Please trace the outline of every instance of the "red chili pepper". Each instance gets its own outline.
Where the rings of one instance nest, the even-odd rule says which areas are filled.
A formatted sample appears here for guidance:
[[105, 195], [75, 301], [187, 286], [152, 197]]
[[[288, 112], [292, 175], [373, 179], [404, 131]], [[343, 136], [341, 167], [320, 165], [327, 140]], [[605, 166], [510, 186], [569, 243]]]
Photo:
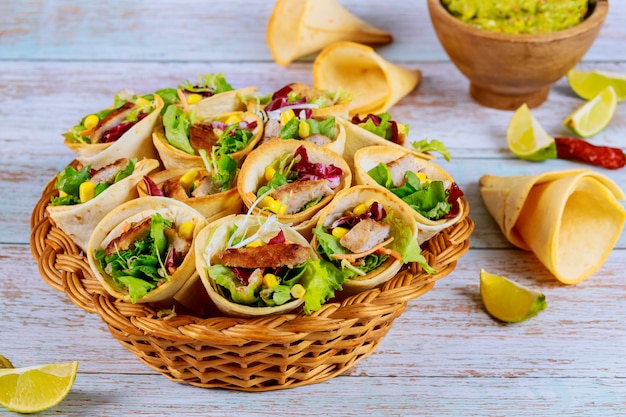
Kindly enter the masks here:
[[626, 156], [622, 149], [604, 146], [600, 146], [594, 145], [584, 140], [573, 137], [557, 137], [555, 139], [557, 150], [557, 158], [575, 160], [602, 167], [609, 169], [617, 169], [626, 166]]

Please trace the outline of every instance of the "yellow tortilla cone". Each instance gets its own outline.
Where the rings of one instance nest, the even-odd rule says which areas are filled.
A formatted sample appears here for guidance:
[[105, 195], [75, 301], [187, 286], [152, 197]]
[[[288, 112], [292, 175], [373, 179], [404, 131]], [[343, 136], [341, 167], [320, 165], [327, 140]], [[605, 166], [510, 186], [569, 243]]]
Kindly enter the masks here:
[[[189, 154], [173, 146], [167, 141], [162, 124], [157, 124], [152, 135], [152, 141], [165, 168], [166, 169], [177, 169], [199, 167], [205, 166], [201, 157], [196, 151], [196, 154]], [[257, 124], [253, 131], [253, 135], [245, 148], [229, 155], [240, 165], [246, 156], [256, 145], [261, 139], [263, 132], [263, 122], [256, 114], [242, 111], [222, 114], [208, 119], [225, 122], [230, 116], [236, 116], [242, 119], [250, 122], [255, 121]]]
[[608, 177], [587, 169], [550, 172], [533, 176], [522, 176], [500, 177], [485, 174], [480, 180], [480, 190], [488, 211], [497, 222], [506, 238], [516, 246], [533, 252], [558, 280], [566, 284], [574, 284], [585, 280], [600, 268], [612, 250], [620, 235], [626, 221], [626, 209], [617, 201], [626, 199], [624, 192]]
[[[267, 184], [265, 177], [265, 168], [272, 165], [278, 158], [284, 155], [293, 155], [300, 146], [305, 147], [309, 160], [313, 163], [331, 164], [341, 168], [344, 174], [341, 178], [339, 184], [334, 190], [334, 194], [325, 197], [315, 205], [295, 214], [284, 214], [278, 215], [278, 220], [294, 227], [314, 217], [322, 208], [328, 204], [339, 191], [350, 186], [352, 179], [352, 174], [345, 160], [338, 154], [330, 150], [305, 141], [295, 140], [285, 140], [273, 139], [260, 146], [249, 154], [242, 166], [237, 183], [237, 187], [245, 206], [249, 209], [254, 206], [251, 213], [262, 215], [272, 215], [266, 209], [262, 210], [256, 204], [256, 194], [259, 188]], [[303, 230], [303, 234], [308, 233]]]
[[[243, 204], [237, 189], [235, 185], [231, 189], [221, 192], [204, 196], [180, 198], [172, 197], [187, 204], [197, 210], [207, 218], [208, 222], [228, 214], [239, 213]], [[184, 175], [189, 172], [189, 169], [170, 169], [156, 172], [148, 176], [162, 192], [164, 183], [171, 180], [179, 180]], [[137, 185], [137, 190], [140, 197], [150, 196], [145, 181], [140, 181]], [[198, 178], [202, 178], [208, 175], [210, 175], [206, 169], [197, 169]], [[236, 177], [234, 181], [236, 185]]]
[[196, 117], [203, 119], [215, 117], [223, 114], [246, 110], [246, 105], [247, 97], [253, 95], [257, 89], [256, 87], [247, 87], [239, 89], [223, 92], [203, 99], [196, 103], [189, 105], [189, 108], [194, 110]]
[[[242, 214], [234, 214], [212, 222], [197, 236], [194, 245], [196, 268], [209, 296], [218, 309], [227, 316], [244, 317], [254, 317], [286, 313], [298, 309], [303, 303], [303, 299], [294, 299], [280, 306], [266, 307], [258, 307], [235, 303], [223, 296], [214, 279], [209, 276], [207, 268], [211, 265], [211, 258], [218, 252], [227, 248], [232, 226], [237, 226], [239, 230], [245, 230], [246, 238], [257, 232], [262, 226], [267, 224], [268, 217]], [[308, 241], [289, 226], [274, 221], [266, 233], [272, 237], [281, 229], [287, 241], [304, 245], [310, 249], [310, 259], [318, 259], [317, 255], [310, 246]]]
[[[369, 200], [374, 200], [378, 202], [384, 207], [388, 214], [392, 213], [403, 222], [417, 240], [418, 228], [406, 204], [402, 205], [397, 202], [402, 201], [395, 198], [389, 191], [379, 188], [363, 185], [357, 185], [341, 191], [332, 202], [321, 211], [317, 224], [328, 228], [334, 221], [343, 216], [345, 212], [353, 210], [356, 206]], [[391, 256], [376, 269], [357, 279], [348, 279], [343, 282], [343, 293], [349, 295], [379, 286], [396, 275], [403, 265], [402, 261]], [[313, 236], [311, 243], [312, 248], [317, 249], [317, 237]]]
[[[116, 141], [108, 143], [84, 144], [66, 144], [73, 150], [78, 153], [77, 159], [83, 166], [90, 165], [95, 169], [99, 168], [112, 162], [120, 158], [157, 159], [158, 155], [152, 144], [151, 138], [153, 129], [159, 119], [160, 113], [164, 105], [162, 98], [155, 94], [154, 99], [156, 105], [153, 111], [137, 123]], [[82, 150], [78, 151], [75, 146], [80, 146]]]
[[270, 16], [266, 32], [266, 42], [275, 61], [280, 65], [284, 66], [301, 57], [314, 53], [335, 42], [344, 41], [350, 41], [368, 44], [386, 44], [393, 40], [392, 35], [365, 22], [349, 12], [335, 0], [277, 0]]
[[398, 144], [385, 139], [371, 132], [364, 128], [353, 123], [347, 119], [337, 118], [337, 123], [342, 126], [346, 133], [346, 139], [344, 149], [342, 155], [354, 173], [354, 161], [355, 153], [360, 149], [370, 146], [384, 146], [414, 153], [417, 157], [427, 160], [431, 160], [436, 158], [432, 155], [415, 151]]
[[46, 209], [49, 216], [60, 229], [82, 250], [86, 250], [89, 239], [93, 230], [103, 217], [116, 207], [132, 199], [137, 197], [136, 185], [140, 182], [145, 175], [158, 168], [159, 161], [152, 159], [144, 159], [136, 163], [133, 173], [127, 177], [112, 185], [95, 197], [90, 200], [80, 204], [64, 206], [55, 206], [49, 205]]
[[[108, 293], [117, 298], [129, 302], [131, 301], [126, 289], [120, 288], [109, 274], [102, 270], [99, 263], [94, 256], [95, 251], [106, 248], [109, 242], [121, 234], [127, 225], [134, 223], [158, 213], [171, 222], [174, 228], [187, 221], [194, 223], [193, 235], [194, 239], [206, 225], [207, 221], [198, 211], [179, 201], [163, 197], [142, 197], [127, 202], [114, 209], [97, 224], [89, 240], [87, 251], [87, 258], [92, 271]], [[192, 242], [192, 247], [181, 264], [171, 276], [170, 280], [150, 291], [143, 297], [137, 299], [135, 303], [160, 303], [165, 304], [175, 298], [176, 295], [195, 274], [195, 255]]]
[[[442, 168], [438, 165], [434, 163], [422, 158], [420, 154], [407, 149], [385, 146], [370, 146], [359, 150], [355, 153], [354, 160], [354, 175], [357, 184], [367, 185], [387, 190], [376, 182], [367, 172], [381, 163], [386, 164], [408, 155], [410, 156], [411, 168], [414, 172], [420, 172], [425, 173], [428, 179], [439, 181], [443, 181], [445, 188], [454, 182], [453, 178]], [[417, 239], [420, 244], [424, 243], [438, 233], [454, 224], [464, 216], [463, 204], [459, 204], [459, 212], [454, 218], [448, 219], [439, 219], [433, 220], [426, 217], [414, 210], [400, 198], [392, 194], [392, 197], [398, 200], [398, 204], [405, 205], [410, 211], [417, 225], [418, 231]]]
[[314, 88], [330, 91], [334, 91], [341, 87], [353, 94], [349, 110], [350, 115], [358, 114], [381, 113], [386, 111], [416, 88], [421, 80], [421, 71], [405, 68], [391, 63], [379, 55], [371, 47], [353, 42], [339, 42], [326, 47], [316, 58], [313, 65]]

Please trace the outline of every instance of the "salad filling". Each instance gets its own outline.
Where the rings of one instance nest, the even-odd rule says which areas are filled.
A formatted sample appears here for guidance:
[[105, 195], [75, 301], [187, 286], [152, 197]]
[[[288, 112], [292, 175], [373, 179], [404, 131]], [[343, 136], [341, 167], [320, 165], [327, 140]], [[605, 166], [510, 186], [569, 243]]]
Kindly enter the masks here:
[[351, 122], [356, 125], [361, 127], [376, 135], [394, 143], [404, 146], [407, 137], [409, 132], [409, 126], [392, 120], [391, 115], [386, 112], [378, 114], [373, 114], [371, 113], [362, 118], [357, 114], [352, 117]]
[[69, 142], [74, 143], [90, 144], [115, 142], [126, 132], [156, 109], [157, 105], [152, 94], [137, 96], [130, 90], [123, 90], [115, 95], [113, 106], [96, 113], [87, 115], [76, 125], [63, 135]]
[[380, 185], [384, 187], [400, 198], [414, 210], [426, 218], [431, 220], [450, 219], [455, 217], [459, 214], [460, 208], [459, 198], [463, 196], [463, 192], [455, 182], [436, 180], [428, 177], [423, 168], [419, 167], [411, 155], [406, 155], [387, 163], [382, 162], [368, 171], [368, 175]]
[[78, 170], [71, 166], [67, 167], [57, 175], [57, 179], [55, 187], [59, 191], [59, 195], [51, 197], [50, 205], [55, 206], [63, 206], [74, 205], [84, 203], [96, 197], [112, 185], [131, 175], [134, 171], [137, 160], [136, 158], [121, 158], [113, 162], [98, 169], [92, 169], [91, 165], [87, 165]]
[[344, 173], [342, 169], [332, 164], [317, 163], [310, 161], [307, 151], [304, 146], [299, 146], [293, 154], [287, 153], [278, 158], [266, 167], [264, 175], [266, 183], [257, 190], [255, 198], [260, 200], [259, 207], [268, 209], [276, 214], [292, 214], [300, 212], [316, 205], [325, 197], [333, 195], [335, 189], [339, 186]]
[[99, 264], [101, 270], [111, 277], [121, 292], [127, 293], [133, 303], [147, 294], [152, 290], [168, 282], [183, 262], [190, 250], [195, 224], [189, 220], [177, 225], [165, 218], [160, 213], [156, 213], [151, 216], [130, 224], [126, 224], [123, 232], [108, 243], [104, 249], [99, 249], [94, 252], [94, 258]]

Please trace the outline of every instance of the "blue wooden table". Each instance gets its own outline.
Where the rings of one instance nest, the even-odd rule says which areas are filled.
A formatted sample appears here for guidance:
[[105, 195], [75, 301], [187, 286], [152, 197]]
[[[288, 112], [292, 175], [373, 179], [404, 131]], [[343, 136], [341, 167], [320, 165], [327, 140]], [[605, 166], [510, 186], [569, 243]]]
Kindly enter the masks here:
[[[398, 416], [621, 416], [626, 415], [626, 242], [624, 233], [602, 268], [585, 282], [572, 286], [561, 285], [532, 254], [515, 248], [506, 241], [483, 205], [477, 182], [483, 174], [504, 175], [530, 174], [582, 166], [558, 159], [534, 164], [516, 159], [506, 148], [505, 132], [512, 113], [478, 106], [468, 94], [468, 82], [448, 60], [432, 29], [425, 2], [340, 1], [352, 13], [394, 35], [394, 42], [376, 50], [394, 63], [423, 71], [420, 86], [390, 110], [395, 118], [410, 124], [410, 141], [436, 138], [443, 141], [452, 153], [452, 162], [437, 159], [466, 193], [476, 227], [469, 252], [461, 258], [455, 270], [423, 296], [411, 302], [374, 353], [345, 374], [319, 384], [273, 392], [255, 393], [199, 388], [172, 382], [151, 370], [113, 339], [99, 316], [82, 311], [42, 280], [29, 248], [29, 217], [46, 183], [74, 157], [63, 144], [61, 134], [91, 110], [109, 106], [114, 93], [125, 87], [147, 92], [210, 72], [224, 72], [234, 87], [256, 86], [262, 91], [272, 91], [291, 81], [312, 84], [311, 56], [283, 68], [274, 63], [265, 42], [265, 27], [274, 2], [226, 1], [86, 1], [69, 0], [0, 2], [0, 351], [17, 366], [76, 360], [81, 362], [74, 389], [60, 405], [40, 415], [93, 416], [262, 416], [371, 415]], [[502, 325], [487, 316], [478, 293], [480, 268], [502, 274], [545, 292], [549, 307], [531, 320], [515, 325]], [[599, 37], [578, 67], [626, 73], [626, 2], [612, 0], [608, 17]], [[582, 103], [563, 78], [554, 85], [547, 101], [533, 112], [544, 128], [555, 135], [567, 134], [561, 120]], [[620, 104], [609, 126], [593, 139], [593, 143], [626, 148], [626, 107]], [[611, 171], [593, 167], [626, 188], [626, 169]], [[0, 415], [13, 415], [0, 408]]]

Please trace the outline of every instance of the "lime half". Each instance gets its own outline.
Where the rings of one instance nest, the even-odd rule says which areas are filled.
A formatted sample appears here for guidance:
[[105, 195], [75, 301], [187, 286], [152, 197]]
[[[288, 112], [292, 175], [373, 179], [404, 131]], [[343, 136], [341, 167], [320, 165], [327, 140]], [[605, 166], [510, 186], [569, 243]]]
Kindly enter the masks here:
[[33, 413], [48, 409], [60, 403], [70, 391], [74, 383], [78, 368], [78, 362], [69, 362], [65, 363], [48, 364], [29, 367], [0, 369], [0, 405], [12, 411], [23, 413]]
[[480, 275], [480, 292], [483, 303], [488, 314], [497, 319], [504, 322], [511, 323], [520, 322], [528, 319], [536, 315], [547, 307], [547, 303], [544, 294], [540, 291], [531, 289], [518, 284], [502, 276], [494, 275], [481, 268]]
[[580, 137], [587, 138], [597, 134], [607, 126], [611, 120], [616, 110], [617, 104], [617, 96], [613, 87], [609, 85], [603, 89], [593, 98], [575, 110], [568, 116], [564, 120], [563, 124]]
[[522, 104], [515, 112], [509, 123], [506, 134], [508, 147], [511, 152], [521, 159], [532, 161], [542, 161], [548, 159], [552, 159], [557, 157], [556, 145], [553, 137], [547, 134], [535, 118], [526, 104]]
[[599, 71], [580, 71], [572, 69], [568, 72], [567, 76], [568, 82], [573, 91], [580, 97], [586, 100], [590, 100], [596, 96], [609, 85], [614, 88], [617, 96], [617, 100], [621, 101], [626, 99], [626, 74], [622, 73]]

